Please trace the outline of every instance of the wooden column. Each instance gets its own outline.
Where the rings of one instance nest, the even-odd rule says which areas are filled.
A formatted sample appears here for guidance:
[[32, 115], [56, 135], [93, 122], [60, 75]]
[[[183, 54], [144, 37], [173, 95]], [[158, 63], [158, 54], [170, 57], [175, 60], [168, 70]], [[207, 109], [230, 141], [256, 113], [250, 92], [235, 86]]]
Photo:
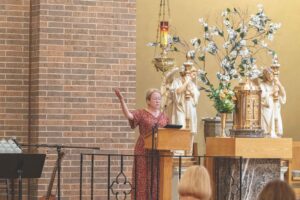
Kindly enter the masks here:
[[[191, 144], [192, 135], [189, 130], [183, 129], [174, 129], [160, 128], [154, 139], [154, 149], [159, 150], [160, 158], [160, 166], [159, 195], [159, 200], [172, 200], [172, 185], [173, 163], [172, 150], [190, 150]], [[152, 134], [150, 133], [145, 136], [145, 144], [144, 148], [152, 150]]]
[[160, 172], [159, 191], [159, 199], [166, 200], [172, 200], [172, 176], [173, 162], [172, 153], [169, 151], [160, 151], [160, 156], [161, 154], [160, 161]]

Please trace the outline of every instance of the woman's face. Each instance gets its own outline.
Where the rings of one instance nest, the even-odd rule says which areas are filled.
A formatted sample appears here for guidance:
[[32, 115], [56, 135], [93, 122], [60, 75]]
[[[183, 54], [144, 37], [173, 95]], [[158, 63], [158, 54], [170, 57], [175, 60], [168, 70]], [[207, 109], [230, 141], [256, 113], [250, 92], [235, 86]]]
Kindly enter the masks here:
[[150, 100], [147, 101], [148, 105], [148, 107], [152, 108], [153, 109], [158, 110], [160, 109], [161, 101], [161, 97], [160, 93], [156, 92], [153, 92], [151, 95]]

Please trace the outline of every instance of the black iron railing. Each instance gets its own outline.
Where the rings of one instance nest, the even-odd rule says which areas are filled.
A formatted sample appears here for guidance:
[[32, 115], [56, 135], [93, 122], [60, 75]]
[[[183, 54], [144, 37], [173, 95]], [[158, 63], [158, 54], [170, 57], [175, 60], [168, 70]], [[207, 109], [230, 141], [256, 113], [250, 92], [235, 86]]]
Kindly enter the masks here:
[[[153, 166], [150, 171], [150, 181], [144, 180], [148, 183], [147, 188], [150, 188], [148, 200], [159, 199], [159, 174], [159, 170], [155, 174], [153, 168], [159, 169], [159, 162], [161, 155], [157, 154], [148, 155], [150, 156], [138, 155], [108, 154], [81, 154], [80, 158], [80, 200], [87, 199], [94, 199], [121, 200], [136, 199], [138, 189], [137, 180], [131, 176], [137, 177], [137, 171], [135, 170], [139, 160], [136, 158], [143, 157], [150, 161]], [[207, 163], [213, 163], [211, 166], [214, 171], [211, 175], [214, 179], [213, 186], [215, 189], [215, 199], [220, 200], [228, 199], [233, 200], [242, 200], [242, 163], [243, 159], [240, 157], [220, 157], [198, 156], [172, 156], [174, 160], [173, 169], [177, 172], [178, 180], [180, 179], [187, 165], [202, 165], [207, 166]], [[157, 185], [152, 185], [155, 181]]]

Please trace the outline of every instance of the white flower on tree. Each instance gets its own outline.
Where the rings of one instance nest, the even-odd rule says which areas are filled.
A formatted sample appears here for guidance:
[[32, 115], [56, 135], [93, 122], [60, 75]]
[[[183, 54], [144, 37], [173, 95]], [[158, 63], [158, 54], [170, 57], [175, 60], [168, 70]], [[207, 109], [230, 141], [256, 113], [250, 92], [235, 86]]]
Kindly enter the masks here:
[[220, 72], [217, 72], [217, 77], [220, 81], [225, 82], [229, 82], [231, 78], [230, 77], [229, 75], [225, 75]]
[[201, 42], [199, 38], [195, 38], [191, 39], [191, 44], [196, 48], [200, 47], [200, 44]]
[[240, 50], [239, 55], [243, 57], [245, 57], [249, 56], [250, 52], [248, 48], [244, 48], [243, 50]]
[[240, 46], [246, 46], [247, 43], [246, 40], [242, 40], [239, 42]]
[[206, 50], [208, 52], [214, 55], [217, 53], [218, 48], [216, 44], [212, 41], [210, 42], [209, 42], [207, 47]]
[[[204, 32], [203, 35], [203, 39], [201, 42], [200, 38], [195, 38], [190, 41], [196, 50], [195, 55], [201, 62], [206, 62], [207, 53], [212, 55], [219, 61], [221, 69], [223, 69], [223, 75], [227, 76], [228, 74], [231, 79], [236, 78], [240, 78], [240, 76], [257, 77], [259, 69], [257, 69], [255, 57], [263, 50], [274, 53], [274, 51], [270, 49], [268, 44], [265, 42], [265, 38], [272, 41], [277, 30], [281, 27], [281, 23], [273, 23], [265, 13], [262, 5], [257, 5], [258, 11], [253, 15], [247, 16], [246, 12], [243, 12], [235, 8], [232, 9], [228, 8], [221, 13], [222, 19], [221, 23], [224, 24], [220, 27], [215, 25], [209, 26], [207, 21], [203, 18], [199, 18], [199, 22], [203, 27]], [[232, 68], [236, 69], [237, 74], [235, 73], [229, 73]], [[223, 39], [224, 43], [220, 43], [219, 37]], [[222, 80], [227, 80], [227, 78], [222, 78]]]

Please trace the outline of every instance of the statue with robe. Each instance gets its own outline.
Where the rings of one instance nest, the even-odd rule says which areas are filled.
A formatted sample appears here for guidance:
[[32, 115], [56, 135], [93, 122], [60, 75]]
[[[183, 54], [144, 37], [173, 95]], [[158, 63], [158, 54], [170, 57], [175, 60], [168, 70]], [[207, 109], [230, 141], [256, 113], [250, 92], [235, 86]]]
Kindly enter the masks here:
[[190, 129], [192, 134], [195, 135], [197, 132], [197, 106], [200, 93], [197, 87], [196, 83], [197, 69], [194, 67], [192, 62], [188, 61], [184, 63], [184, 69], [180, 73], [180, 77], [176, 78], [172, 83], [171, 88], [174, 92], [174, 99], [172, 119], [174, 119], [175, 124], [181, 125], [185, 128]]
[[262, 103], [261, 111], [262, 117], [262, 127], [266, 134], [273, 138], [281, 137], [283, 133], [283, 129], [281, 113], [281, 105], [286, 103], [286, 93], [284, 88], [278, 78], [279, 77], [274, 77], [274, 74], [272, 68], [268, 67], [263, 70], [263, 81], [259, 84], [262, 91], [261, 101]]

